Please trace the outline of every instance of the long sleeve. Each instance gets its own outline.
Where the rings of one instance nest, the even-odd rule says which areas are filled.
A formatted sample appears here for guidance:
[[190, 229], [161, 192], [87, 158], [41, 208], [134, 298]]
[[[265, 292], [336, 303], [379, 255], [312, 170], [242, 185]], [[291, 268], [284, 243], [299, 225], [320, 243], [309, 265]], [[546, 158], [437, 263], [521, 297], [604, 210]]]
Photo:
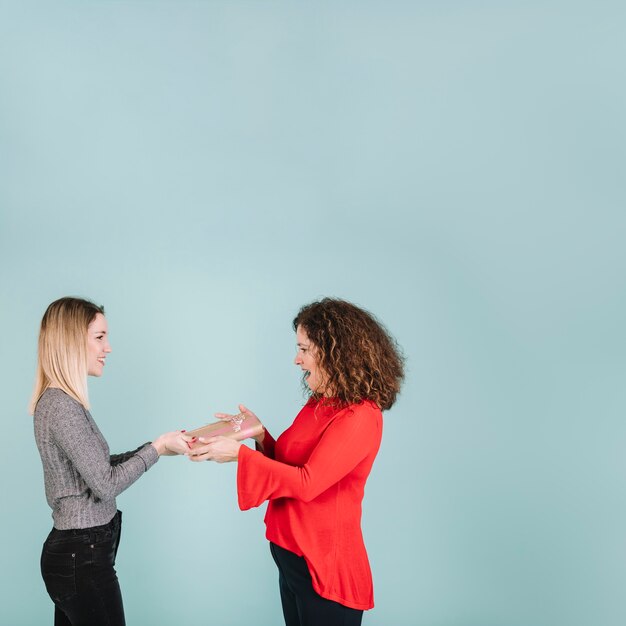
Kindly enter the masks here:
[[350, 409], [332, 421], [320, 438], [305, 463], [293, 466], [267, 457], [244, 446], [239, 449], [238, 490], [239, 506], [243, 510], [258, 506], [267, 499], [292, 498], [305, 502], [309, 502], [317, 497], [348, 474], [367, 456], [371, 453], [372, 443], [380, 440], [381, 425], [374, 412], [366, 411], [355, 414]]
[[263, 438], [262, 448], [256, 443], [255, 449], [265, 456], [271, 459], [275, 458], [275, 443], [276, 443], [274, 439], [267, 429], [265, 429], [264, 440]]
[[146, 442], [135, 449], [127, 452], [110, 455], [110, 465], [117, 465], [126, 461], [136, 454], [145, 447], [152, 444], [150, 442]]
[[54, 441], [70, 461], [95, 496], [101, 500], [109, 500], [114, 498], [136, 481], [158, 458], [158, 454], [152, 446], [144, 446], [124, 461], [112, 466], [107, 446], [103, 444], [100, 433], [95, 430], [83, 408], [76, 404], [56, 408], [48, 414], [50, 433]]
[[309, 401], [302, 409], [292, 424], [275, 442], [273, 457], [243, 446], [239, 450], [237, 477], [239, 507], [249, 509], [269, 500], [265, 517], [267, 540], [305, 558], [315, 591], [323, 597], [353, 608], [365, 610], [373, 607], [373, 589], [371, 573], [360, 525], [365, 485], [379, 448], [382, 436], [382, 413], [374, 403], [366, 401], [339, 410], [320, 401]]
[[46, 497], [57, 529], [84, 528], [106, 524], [117, 511], [116, 496], [133, 483], [158, 461], [159, 456], [153, 445], [147, 444], [132, 452], [111, 456], [108, 445], [89, 412], [77, 401], [59, 389], [52, 388], [45, 391], [36, 406], [34, 416], [34, 432], [43, 467]]

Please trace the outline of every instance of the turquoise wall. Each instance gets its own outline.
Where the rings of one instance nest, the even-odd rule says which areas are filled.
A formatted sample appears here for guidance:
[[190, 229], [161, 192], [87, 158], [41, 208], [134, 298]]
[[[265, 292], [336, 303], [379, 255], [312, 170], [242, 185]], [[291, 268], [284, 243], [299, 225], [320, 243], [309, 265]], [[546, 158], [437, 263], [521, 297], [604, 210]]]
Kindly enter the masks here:
[[[510, 2], [86, 1], [6, 2], [0, 5], [0, 371], [3, 405], [0, 623], [15, 626], [51, 623], [52, 610], [37, 568], [41, 544], [52, 523], [27, 406], [34, 373], [38, 324], [49, 301], [70, 294], [92, 298], [107, 308], [113, 349], [104, 377], [90, 383], [94, 415], [115, 452], [130, 449], [168, 429], [195, 427], [245, 401], [277, 435], [303, 404], [290, 321], [301, 304], [327, 294], [351, 300], [377, 313], [405, 348], [409, 367], [402, 398], [386, 416], [383, 445], [366, 490], [363, 527], [374, 575], [376, 608], [363, 619], [366, 626], [624, 626], [626, 566], [625, 423], [626, 396], [625, 185], [626, 91], [624, 73], [626, 11], [618, 2]], [[166, 458], [118, 499], [126, 520], [118, 562], [129, 624], [281, 624], [276, 572], [264, 539], [263, 509], [242, 513], [236, 508], [235, 465], [193, 464], [181, 458]]]

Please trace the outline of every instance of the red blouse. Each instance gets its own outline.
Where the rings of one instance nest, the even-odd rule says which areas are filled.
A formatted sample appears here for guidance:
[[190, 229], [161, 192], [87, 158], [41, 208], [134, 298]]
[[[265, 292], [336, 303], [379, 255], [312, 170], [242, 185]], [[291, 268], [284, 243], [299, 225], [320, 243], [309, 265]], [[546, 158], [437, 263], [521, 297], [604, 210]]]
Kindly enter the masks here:
[[242, 445], [239, 450], [237, 479], [239, 506], [243, 511], [269, 501], [265, 519], [268, 540], [305, 558], [312, 578], [313, 587], [319, 595], [352, 608], [366, 610], [374, 607], [371, 571], [361, 532], [361, 506], [365, 484], [380, 445], [382, 433], [382, 412], [373, 402], [367, 401], [338, 410], [310, 400], [299, 413], [293, 423], [275, 442], [269, 433], [265, 433], [263, 454]]

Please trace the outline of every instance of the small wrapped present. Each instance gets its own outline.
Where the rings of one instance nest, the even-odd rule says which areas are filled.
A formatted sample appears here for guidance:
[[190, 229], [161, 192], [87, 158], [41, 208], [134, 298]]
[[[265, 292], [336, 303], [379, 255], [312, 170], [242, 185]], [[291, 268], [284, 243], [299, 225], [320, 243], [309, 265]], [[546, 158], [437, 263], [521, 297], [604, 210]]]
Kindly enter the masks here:
[[[254, 416], [245, 415], [244, 413], [240, 413], [227, 420], [221, 420], [184, 433], [187, 435], [194, 437], [207, 439], [216, 436], [224, 436], [238, 441], [253, 437], [263, 432], [263, 427], [260, 421]], [[197, 441], [189, 445], [193, 448], [203, 445], [201, 442]]]

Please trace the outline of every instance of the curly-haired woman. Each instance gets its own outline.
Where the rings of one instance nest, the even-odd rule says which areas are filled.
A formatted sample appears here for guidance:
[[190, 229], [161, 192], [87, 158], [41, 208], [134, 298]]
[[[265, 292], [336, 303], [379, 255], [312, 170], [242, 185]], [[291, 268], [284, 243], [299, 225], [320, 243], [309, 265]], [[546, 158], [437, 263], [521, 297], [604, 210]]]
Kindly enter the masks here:
[[[309, 399], [290, 427], [275, 441], [267, 430], [256, 438], [256, 451], [224, 437], [208, 438], [204, 445], [195, 449], [191, 460], [238, 461], [237, 486], [240, 509], [246, 510], [270, 500], [265, 519], [271, 552], [278, 567], [282, 607], [287, 626], [352, 626], [361, 624], [363, 611], [373, 607], [372, 577], [361, 531], [361, 506], [365, 484], [380, 445], [382, 432], [382, 411], [394, 405], [403, 377], [403, 359], [397, 345], [384, 328], [370, 313], [346, 301], [329, 298], [304, 306], [293, 321], [297, 342], [295, 364], [302, 369]], [[242, 412], [252, 414], [245, 406], [239, 405]], [[216, 414], [222, 418], [231, 418], [226, 414]]]

